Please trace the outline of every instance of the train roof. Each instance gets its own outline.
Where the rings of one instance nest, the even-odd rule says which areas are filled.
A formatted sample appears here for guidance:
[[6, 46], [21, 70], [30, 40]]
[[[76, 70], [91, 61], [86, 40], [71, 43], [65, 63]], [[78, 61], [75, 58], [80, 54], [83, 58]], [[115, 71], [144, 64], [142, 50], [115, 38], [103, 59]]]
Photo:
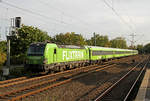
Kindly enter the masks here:
[[70, 45], [58, 45], [57, 44], [58, 48], [63, 48], [76, 49], [85, 49], [85, 47], [84, 46], [80, 46]]
[[58, 48], [63, 48], [76, 49], [82, 49], [89, 48], [93, 50], [100, 50], [98, 49], [105, 50], [110, 50], [123, 51], [138, 51], [136, 50], [127, 49], [113, 48], [106, 47], [94, 46], [86, 46], [88, 45], [82, 46], [68, 45], [60, 45], [53, 43], [45, 42], [34, 42], [36, 43], [32, 43], [29, 45], [41, 44], [46, 45], [48, 43], [48, 44], [52, 44], [57, 45]]
[[[94, 50], [100, 49], [105, 50], [110, 50], [123, 51], [134, 51], [134, 50], [126, 49], [114, 48], [105, 47], [93, 46], [86, 46], [84, 47], [90, 48]], [[137, 50], [135, 50], [135, 51], [136, 51]]]

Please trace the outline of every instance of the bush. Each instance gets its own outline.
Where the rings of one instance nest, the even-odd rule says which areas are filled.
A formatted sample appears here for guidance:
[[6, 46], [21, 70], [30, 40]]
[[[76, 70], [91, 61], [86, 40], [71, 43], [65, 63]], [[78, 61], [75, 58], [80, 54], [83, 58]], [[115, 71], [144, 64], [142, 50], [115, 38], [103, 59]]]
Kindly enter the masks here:
[[25, 61], [26, 55], [22, 54], [14, 56], [11, 56], [11, 61], [10, 61], [12, 65], [20, 65], [25, 63]]
[[6, 61], [6, 53], [4, 53], [0, 52], [0, 66], [2, 66]]

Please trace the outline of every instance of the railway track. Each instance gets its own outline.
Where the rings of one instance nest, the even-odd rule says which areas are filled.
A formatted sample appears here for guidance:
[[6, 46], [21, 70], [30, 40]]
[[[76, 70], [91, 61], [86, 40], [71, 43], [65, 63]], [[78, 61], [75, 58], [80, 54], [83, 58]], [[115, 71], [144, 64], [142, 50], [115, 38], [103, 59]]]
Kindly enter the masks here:
[[[69, 82], [81, 77], [88, 75], [90, 73], [92, 73], [100, 71], [106, 68], [108, 68], [113, 66], [116, 64], [106, 64], [104, 65], [96, 67], [98, 65], [88, 66], [84, 68], [79, 68], [72, 70], [61, 72], [54, 74], [47, 75], [45, 76], [39, 77], [28, 79], [22, 78], [10, 81], [10, 83], [6, 84], [0, 85], [0, 89], [2, 93], [0, 95], [2, 101], [5, 100], [14, 101], [25, 98], [26, 97], [33, 95], [51, 88], [54, 88], [61, 85]], [[125, 59], [123, 59], [123, 61], [128, 61]], [[11, 88], [15, 87], [14, 88], [14, 89]], [[100, 68], [103, 67], [105, 68]], [[129, 59], [128, 60], [129, 62]], [[16, 81], [18, 82], [15, 82]], [[46, 86], [48, 87], [45, 87]], [[14, 97], [15, 96], [17, 97]]]
[[[29, 96], [42, 91], [44, 90], [58, 86], [62, 84], [64, 84], [70, 81], [80, 77], [81, 76], [87, 75], [88, 73], [86, 75], [85, 71], [86, 72], [92, 71], [89, 73], [93, 72], [102, 70], [102, 69], [110, 67], [116, 64], [109, 65], [111, 64], [107, 64], [97, 67], [98, 66], [92, 67], [91, 66], [83, 68], [79, 68], [74, 70], [67, 71], [54, 74], [44, 76], [40, 77], [34, 78], [29, 79], [16, 82], [9, 83], [9, 84], [2, 85], [1, 84], [0, 89], [4, 89], [1, 91], [7, 91], [4, 93], [0, 94], [1, 99], [3, 100], [11, 98], [12, 95], [13, 97], [16, 93], [18, 95], [19, 92], [25, 92], [26, 94], [24, 94], [21, 96], [15, 97], [17, 98], [13, 98], [9, 101], [11, 101], [23, 98], [27, 96]], [[19, 89], [16, 89], [18, 87], [14, 87], [15, 89], [15, 90], [9, 89], [10, 86], [12, 89], [12, 86], [16, 85], [20, 84], [26, 85], [26, 87], [23, 86], [24, 87], [20, 88], [21, 86], [22, 85], [19, 85]], [[42, 87], [44, 85], [49, 83], [53, 83], [54, 82], [59, 82], [58, 83], [55, 84], [50, 86], [49, 86], [45, 88]], [[35, 80], [39, 80], [34, 84], [30, 85], [30, 83], [28, 85], [24, 83], [31, 81], [29, 82], [33, 82]], [[26, 91], [26, 90], [30, 90], [32, 89], [36, 90], [28, 93], [27, 94]], [[39, 81], [41, 79], [45, 79], [43, 81]], [[39, 89], [39, 86], [41, 86], [42, 89]], [[44, 78], [49, 78], [48, 80], [47, 80]], [[51, 77], [53, 77], [53, 79], [51, 78], [50, 80], [50, 76]], [[76, 71], [74, 74], [73, 71]], [[63, 74], [64, 74], [64, 76], [60, 75]], [[81, 74], [79, 77], [78, 74]], [[100, 67], [104, 67], [104, 68], [100, 68]], [[57, 74], [58, 76], [56, 79]], [[61, 81], [61, 79], [63, 79], [62, 80], [64, 81]], [[5, 89], [6, 87], [8, 90]], [[38, 86], [38, 89], [35, 88], [37, 88]], [[125, 62], [125, 59], [124, 60]], [[61, 82], [60, 81], [59, 83], [60, 80]]]
[[9, 84], [7, 83], [17, 82], [18, 81], [27, 79], [27, 77], [18, 77], [20, 78], [9, 79], [11, 80], [0, 81], [0, 85]]
[[[0, 81], [0, 85], [2, 85], [14, 82], [21, 81], [26, 79], [30, 79], [28, 77], [24, 76], [25, 77], [20, 77], [7, 80], [3, 81]], [[110, 63], [123, 61], [127, 61], [129, 57], [125, 57], [120, 59], [115, 59], [108, 62], [104, 62], [104, 65], [106, 63]], [[133, 56], [133, 58], [136, 58], [138, 56]], [[36, 74], [35, 76], [31, 75], [31, 77], [36, 77]]]
[[[100, 71], [100, 70], [116, 65], [114, 64], [110, 65], [106, 65], [102, 67], [104, 68], [98, 68], [103, 66], [101, 66], [97, 67], [84, 70], [81, 72], [75, 73], [71, 73], [64, 76], [60, 78], [56, 78], [49, 80], [44, 80], [43, 82], [29, 86], [23, 87], [17, 90], [14, 90], [1, 94], [0, 95], [1, 98], [5, 98], [9, 96], [13, 96], [18, 93], [21, 92], [22, 94], [22, 91], [34, 89], [35, 91], [30, 92], [26, 94], [19, 96], [15, 98], [13, 98], [9, 101], [13, 101], [18, 100], [30, 95], [38, 93], [47, 89], [48, 89], [58, 86], [62, 84], [64, 84], [71, 81], [72, 80], [73, 80], [80, 77], [81, 76], [83, 76], [88, 75], [86, 74], [96, 71]], [[49, 83], [54, 83], [52, 82], [56, 82], [56, 84], [53, 84], [50, 86], [42, 88], [41, 86]], [[82, 74], [78, 76], [79, 73], [84, 73]], [[42, 89], [38, 89], [38, 91], [36, 87], [40, 88], [39, 87]], [[63, 79], [63, 81], [60, 80]], [[7, 87], [9, 86], [4, 86]], [[86, 73], [87, 71], [88, 73]]]
[[[129, 101], [128, 98], [131, 92], [135, 86], [137, 82], [142, 75], [142, 74], [146, 68], [147, 64], [149, 63], [149, 59], [146, 60], [148, 61], [143, 61], [139, 63], [135, 66], [123, 76], [109, 87], [102, 93], [97, 97], [96, 97], [94, 101], [119, 101], [117, 100], [125, 101]], [[134, 75], [135, 79], [133, 81], [132, 79], [132, 83], [130, 80], [132, 76], [133, 77]], [[128, 86], [124, 85], [127, 84], [128, 84]], [[135, 69], [139, 68], [138, 69], [138, 70]], [[134, 95], [133, 93], [132, 95]]]
[[[124, 96], [124, 101], [128, 101], [130, 98], [131, 92], [132, 94], [133, 88], [134, 90], [138, 82], [142, 77], [143, 76], [144, 78], [144, 72], [146, 69], [149, 62], [147, 62], [141, 70], [136, 79], [134, 82], [133, 84], [132, 82], [132, 85], [129, 90], [125, 97]], [[132, 95], [132, 97], [133, 97], [133, 96]], [[132, 98], [131, 97], [131, 99], [132, 99]]]
[[[13, 86], [13, 82], [15, 85], [16, 83], [14, 83], [14, 82], [17, 82], [17, 81], [22, 81], [26, 79], [30, 79], [28, 77], [19, 77], [19, 78], [14, 78], [15, 79], [5, 80], [5, 81], [0, 81], [0, 87], [1, 85], [6, 85], [8, 84], [11, 85], [11, 82]], [[129, 57], [126, 58], [122, 58], [118, 60], [119, 59], [112, 60], [108, 62], [104, 62], [104, 64], [107, 64], [107, 63], [120, 62], [120, 61], [130, 61], [130, 60], [128, 60]], [[135, 59], [137, 56], [134, 56]], [[59, 73], [56, 73], [56, 75], [59, 74]], [[43, 77], [45, 77], [44, 75]], [[62, 72], [60, 73], [61, 74]], [[38, 77], [41, 78], [41, 77]], [[89, 67], [89, 66], [88, 66]], [[82, 67], [81, 68], [82, 68]], [[84, 68], [84, 67], [83, 67]], [[87, 67], [86, 67], [87, 68]], [[78, 70], [78, 69], [77, 69]], [[74, 70], [73, 70], [74, 71]], [[70, 72], [70, 71], [69, 71]], [[65, 72], [64, 72], [65, 73]], [[53, 74], [52, 74], [53, 75]], [[32, 77], [32, 76], [31, 76]], [[34, 79], [33, 79], [34, 80]], [[27, 80], [28, 81], [28, 80]], [[29, 80], [30, 81], [30, 80]]]

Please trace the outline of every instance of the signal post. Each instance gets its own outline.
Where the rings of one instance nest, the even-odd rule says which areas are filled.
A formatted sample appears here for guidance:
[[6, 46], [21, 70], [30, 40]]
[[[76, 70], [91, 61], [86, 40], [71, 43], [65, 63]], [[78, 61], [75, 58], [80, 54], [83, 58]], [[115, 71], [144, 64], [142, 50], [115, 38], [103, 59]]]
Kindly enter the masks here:
[[[11, 24], [10, 28], [9, 35], [5, 36], [7, 37], [7, 59], [6, 66], [3, 67], [3, 77], [4, 81], [9, 75], [10, 67], [10, 44], [11, 40], [10, 42], [11, 38], [14, 38], [12, 37], [17, 35], [16, 29], [21, 27], [21, 17], [14, 17], [16, 18], [11, 18]], [[14, 33], [16, 34], [12, 34], [12, 31], [16, 32]]]

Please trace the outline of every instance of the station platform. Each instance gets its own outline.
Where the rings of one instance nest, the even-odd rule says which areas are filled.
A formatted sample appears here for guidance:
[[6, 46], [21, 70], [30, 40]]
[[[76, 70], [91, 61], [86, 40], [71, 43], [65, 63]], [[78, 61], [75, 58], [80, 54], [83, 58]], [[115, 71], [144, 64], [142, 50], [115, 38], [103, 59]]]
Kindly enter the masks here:
[[142, 83], [140, 87], [137, 95], [134, 101], [150, 101], [150, 68], [147, 68], [146, 72], [145, 73], [144, 77], [142, 81]]

